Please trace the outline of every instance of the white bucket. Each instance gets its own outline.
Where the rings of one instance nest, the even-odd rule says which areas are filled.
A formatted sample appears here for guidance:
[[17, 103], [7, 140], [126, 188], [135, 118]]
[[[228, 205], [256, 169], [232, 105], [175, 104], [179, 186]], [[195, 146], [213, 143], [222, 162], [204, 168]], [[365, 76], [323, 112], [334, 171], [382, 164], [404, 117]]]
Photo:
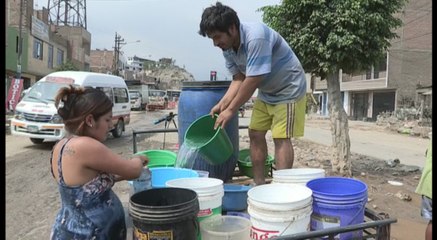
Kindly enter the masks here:
[[305, 186], [297, 184], [266, 184], [254, 187], [248, 191], [248, 211], [252, 225], [251, 234], [251, 239], [255, 240], [272, 238], [273, 237], [310, 231], [310, 219], [312, 212], [312, 190]]
[[325, 171], [324, 169], [314, 168], [296, 168], [292, 169], [284, 169], [273, 171], [273, 176], [272, 183], [283, 183], [287, 184], [290, 183], [299, 184], [305, 186], [307, 182], [313, 179], [326, 177], [325, 176]]
[[167, 181], [165, 186], [169, 187], [184, 188], [194, 190], [198, 194], [199, 206], [198, 220], [200, 221], [208, 217], [215, 215], [221, 215], [222, 209], [222, 201], [224, 194], [223, 180], [215, 178], [181, 178]]

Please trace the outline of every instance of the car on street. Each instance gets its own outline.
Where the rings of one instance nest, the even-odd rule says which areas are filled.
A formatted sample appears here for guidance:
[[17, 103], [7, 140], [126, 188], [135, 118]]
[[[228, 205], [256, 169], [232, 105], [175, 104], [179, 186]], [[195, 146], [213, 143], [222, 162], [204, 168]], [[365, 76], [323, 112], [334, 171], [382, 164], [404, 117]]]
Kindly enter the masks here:
[[143, 109], [142, 96], [141, 92], [137, 90], [129, 90], [130, 99], [131, 109], [134, 110], [141, 110]]

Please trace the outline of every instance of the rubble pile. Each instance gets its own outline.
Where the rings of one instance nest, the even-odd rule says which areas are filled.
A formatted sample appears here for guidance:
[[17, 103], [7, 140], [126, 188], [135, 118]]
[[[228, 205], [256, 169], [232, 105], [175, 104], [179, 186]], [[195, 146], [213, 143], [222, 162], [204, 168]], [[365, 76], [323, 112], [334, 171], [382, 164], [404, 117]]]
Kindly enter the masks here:
[[429, 133], [432, 132], [432, 119], [426, 118], [418, 118], [418, 115], [413, 112], [400, 111], [396, 112], [386, 112], [381, 114], [377, 116], [376, 125], [383, 126], [392, 131], [413, 136], [419, 136], [423, 138], [429, 138]]

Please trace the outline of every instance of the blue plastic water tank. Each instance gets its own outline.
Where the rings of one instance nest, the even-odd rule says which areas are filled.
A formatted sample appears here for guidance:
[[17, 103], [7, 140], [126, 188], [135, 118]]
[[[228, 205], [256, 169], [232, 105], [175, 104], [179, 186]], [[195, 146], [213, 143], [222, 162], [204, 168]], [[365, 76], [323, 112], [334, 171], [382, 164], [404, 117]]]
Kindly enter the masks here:
[[[178, 105], [178, 141], [180, 146], [183, 145], [185, 132], [192, 122], [193, 122], [198, 118], [206, 114], [209, 114], [211, 109], [219, 102], [226, 92], [230, 85], [231, 81], [191, 81], [182, 83], [182, 89]], [[217, 165], [211, 165], [204, 160], [201, 156], [197, 157], [194, 164], [193, 169], [200, 170], [205, 170], [209, 172], [209, 177], [221, 179], [225, 182], [232, 179], [238, 157], [239, 147], [239, 131], [238, 114], [236, 113], [232, 120], [224, 127], [234, 147], [234, 152], [231, 156], [225, 163]]]

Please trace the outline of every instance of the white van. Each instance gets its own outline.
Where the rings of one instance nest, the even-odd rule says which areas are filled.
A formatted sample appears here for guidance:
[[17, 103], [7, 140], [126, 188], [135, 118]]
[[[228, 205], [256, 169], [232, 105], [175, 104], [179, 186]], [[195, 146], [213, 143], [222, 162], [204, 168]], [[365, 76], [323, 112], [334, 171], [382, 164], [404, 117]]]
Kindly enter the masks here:
[[108, 97], [113, 100], [113, 118], [114, 128], [111, 132], [114, 137], [120, 137], [125, 129], [125, 125], [130, 123], [130, 100], [127, 86], [123, 78], [112, 75], [98, 73], [75, 71], [58, 71], [50, 74], [37, 81], [26, 93], [16, 107], [14, 117], [11, 121], [11, 134], [28, 137], [33, 143], [38, 144], [42, 143], [44, 139], [54, 141], [62, 139], [66, 134], [61, 117], [57, 114], [57, 110], [54, 104], [55, 97], [59, 89], [66, 86], [72, 85], [97, 88], [105, 92]]

